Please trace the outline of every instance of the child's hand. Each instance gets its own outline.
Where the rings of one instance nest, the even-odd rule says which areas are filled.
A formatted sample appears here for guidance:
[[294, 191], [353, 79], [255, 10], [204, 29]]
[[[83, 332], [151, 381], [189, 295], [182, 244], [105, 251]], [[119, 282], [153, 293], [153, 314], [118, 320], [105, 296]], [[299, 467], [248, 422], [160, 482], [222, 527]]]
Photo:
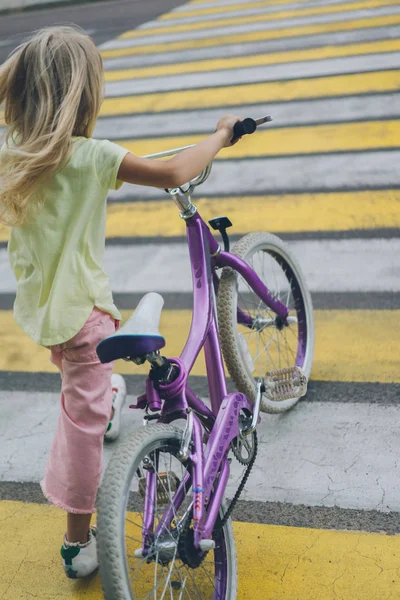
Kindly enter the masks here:
[[234, 135], [233, 130], [235, 123], [236, 123], [242, 120], [240, 118], [232, 115], [226, 115], [219, 120], [217, 126], [216, 131], [224, 133], [224, 147], [228, 147], [235, 144], [240, 138], [232, 144], [231, 141]]

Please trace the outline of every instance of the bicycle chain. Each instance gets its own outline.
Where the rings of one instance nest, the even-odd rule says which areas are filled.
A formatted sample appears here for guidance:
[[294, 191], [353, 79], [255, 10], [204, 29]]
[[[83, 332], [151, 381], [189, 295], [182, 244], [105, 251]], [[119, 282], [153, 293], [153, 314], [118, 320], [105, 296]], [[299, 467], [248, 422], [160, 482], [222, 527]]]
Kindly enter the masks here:
[[[202, 556], [197, 554], [195, 550], [192, 555], [192, 547], [194, 551], [194, 531], [190, 528], [191, 518], [188, 518], [179, 537], [178, 542], [179, 555], [182, 561], [183, 562], [192, 568], [196, 568], [200, 566], [204, 559], [207, 553], [205, 552]], [[258, 444], [257, 432], [252, 433], [254, 445], [253, 455], [247, 466], [245, 473], [237, 490], [222, 519], [218, 516], [216, 524], [218, 526], [213, 531], [221, 531], [228, 520], [240, 496], [247, 481], [257, 456]], [[235, 455], [238, 461], [242, 464], [239, 458]]]
[[258, 442], [257, 433], [255, 430], [253, 434], [254, 448], [253, 455], [250, 462], [248, 464], [247, 468], [240, 484], [236, 492], [234, 497], [228, 507], [222, 520], [221, 519], [220, 528], [222, 529], [230, 517], [233, 510], [241, 494], [249, 476], [254, 463], [256, 459], [258, 447]]

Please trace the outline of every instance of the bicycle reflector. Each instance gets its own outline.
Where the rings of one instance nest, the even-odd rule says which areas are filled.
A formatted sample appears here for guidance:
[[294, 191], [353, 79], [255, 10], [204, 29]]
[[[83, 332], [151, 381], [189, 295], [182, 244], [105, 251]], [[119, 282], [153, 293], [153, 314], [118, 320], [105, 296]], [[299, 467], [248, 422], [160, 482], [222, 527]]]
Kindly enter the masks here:
[[305, 395], [307, 391], [307, 378], [301, 368], [297, 366], [290, 368], [285, 368], [267, 372], [264, 379], [265, 391], [264, 393], [267, 398], [272, 401], [281, 401], [295, 398], [299, 398]]

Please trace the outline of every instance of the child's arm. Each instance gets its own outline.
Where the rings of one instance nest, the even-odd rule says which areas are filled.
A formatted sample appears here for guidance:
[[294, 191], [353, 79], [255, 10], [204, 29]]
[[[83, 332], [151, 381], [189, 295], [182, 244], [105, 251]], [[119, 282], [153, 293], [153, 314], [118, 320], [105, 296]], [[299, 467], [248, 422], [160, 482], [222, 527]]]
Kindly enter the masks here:
[[230, 146], [233, 135], [233, 126], [241, 119], [233, 116], [226, 116], [218, 121], [216, 132], [195, 146], [184, 151], [168, 160], [162, 161], [141, 158], [128, 153], [121, 163], [118, 174], [118, 180], [134, 184], [151, 186], [159, 188], [173, 188], [182, 185], [197, 176], [223, 147]]

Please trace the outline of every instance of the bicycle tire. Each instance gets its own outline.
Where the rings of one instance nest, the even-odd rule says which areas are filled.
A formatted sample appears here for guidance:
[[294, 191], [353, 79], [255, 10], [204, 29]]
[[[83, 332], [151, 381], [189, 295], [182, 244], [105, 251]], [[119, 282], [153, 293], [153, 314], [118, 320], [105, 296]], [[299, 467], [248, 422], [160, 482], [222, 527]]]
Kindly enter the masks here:
[[[137, 473], [143, 457], [153, 456], [158, 447], [158, 457], [162, 448], [179, 449], [182, 437], [182, 430], [168, 424], [153, 424], [136, 430], [126, 437], [113, 455], [107, 468], [98, 494], [97, 541], [100, 576], [105, 600], [138, 600], [145, 597], [145, 593], [135, 594], [129, 581], [129, 567], [125, 539], [126, 528], [125, 513], [127, 509], [130, 486], [133, 475]], [[232, 525], [230, 519], [221, 529], [215, 528], [216, 549], [206, 554], [214, 554], [215, 578], [211, 596], [207, 590], [207, 586], [202, 586], [205, 590], [200, 600], [235, 600], [237, 593], [237, 575], [236, 556]], [[184, 567], [191, 570], [188, 586], [193, 585], [190, 580], [196, 577], [201, 568], [188, 567], [185, 563]], [[151, 568], [156, 572], [162, 566], [157, 563], [160, 555], [156, 554], [156, 560]], [[175, 597], [172, 587], [178, 583], [171, 580], [168, 597]], [[185, 585], [185, 598], [190, 598], [190, 591]], [[225, 510], [222, 505], [219, 517], [223, 518]], [[225, 566], [218, 566], [225, 555]], [[214, 592], [214, 587], [221, 592]], [[199, 598], [198, 591], [194, 597]], [[177, 591], [176, 598], [180, 597]], [[179, 556], [176, 560], [180, 562]]]
[[[287, 363], [291, 360], [292, 364], [275, 364], [278, 359], [266, 361], [268, 367], [265, 371], [296, 365], [302, 367], [308, 379], [311, 372], [314, 350], [314, 325], [312, 301], [301, 269], [285, 243], [273, 234], [258, 232], [245, 235], [232, 246], [232, 253], [250, 263], [257, 252], [262, 252], [262, 261], [265, 253], [273, 265], [274, 261], [281, 269], [290, 285], [290, 292], [293, 296], [297, 322], [297, 346], [295, 356], [293, 349], [289, 348], [293, 354], [289, 355], [287, 338], [281, 347], [286, 349], [288, 358]], [[239, 287], [245, 285], [242, 277], [230, 267], [224, 267], [218, 291], [217, 305], [220, 340], [224, 359], [229, 373], [238, 390], [247, 395], [253, 403], [255, 399], [257, 379], [266, 375], [260, 372], [254, 375], [252, 358], [249, 347], [252, 333], [240, 334], [237, 319], [238, 296], [240, 295]], [[280, 413], [290, 409], [298, 402], [299, 398], [277, 401], [272, 401], [263, 396], [260, 409], [269, 413]], [[280, 290], [274, 290], [272, 281], [263, 281], [272, 293], [280, 294]], [[279, 335], [285, 335], [291, 325], [277, 333], [277, 345], [280, 349]], [[267, 312], [274, 317], [264, 304], [257, 310]], [[239, 301], [239, 307], [250, 314], [250, 309], [246, 311]], [[243, 335], [247, 335], [248, 343]], [[257, 313], [253, 311], [252, 316]]]

